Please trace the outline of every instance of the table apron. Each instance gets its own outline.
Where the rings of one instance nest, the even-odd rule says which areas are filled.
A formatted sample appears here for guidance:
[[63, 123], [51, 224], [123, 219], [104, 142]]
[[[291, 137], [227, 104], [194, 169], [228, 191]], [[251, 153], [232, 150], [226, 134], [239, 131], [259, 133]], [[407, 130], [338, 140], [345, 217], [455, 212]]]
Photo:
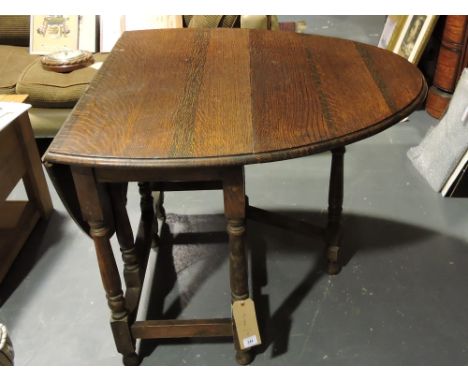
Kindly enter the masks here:
[[156, 181], [161, 182], [193, 182], [220, 181], [224, 179], [230, 167], [226, 167], [182, 168], [131, 168], [127, 169], [123, 168], [95, 168], [95, 174], [97, 182], [152, 182]]

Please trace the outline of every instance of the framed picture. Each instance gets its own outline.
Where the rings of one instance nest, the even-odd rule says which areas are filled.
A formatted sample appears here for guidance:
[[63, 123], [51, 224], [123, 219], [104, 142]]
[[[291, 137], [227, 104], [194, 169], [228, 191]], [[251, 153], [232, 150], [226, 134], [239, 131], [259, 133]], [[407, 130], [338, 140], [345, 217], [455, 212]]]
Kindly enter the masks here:
[[389, 46], [386, 48], [405, 58], [412, 63], [417, 64], [427, 44], [437, 20], [438, 16], [426, 15], [411, 15], [405, 17], [400, 29], [397, 26], [394, 40], [389, 42]]
[[384, 49], [392, 50], [395, 46], [397, 40], [408, 16], [390, 15], [386, 18], [386, 22], [379, 41], [378, 46]]
[[74, 16], [66, 15], [36, 15], [31, 16], [30, 45], [30, 54], [49, 54], [61, 50], [67, 49], [74, 50], [78, 50], [79, 28], [79, 19], [78, 15]]

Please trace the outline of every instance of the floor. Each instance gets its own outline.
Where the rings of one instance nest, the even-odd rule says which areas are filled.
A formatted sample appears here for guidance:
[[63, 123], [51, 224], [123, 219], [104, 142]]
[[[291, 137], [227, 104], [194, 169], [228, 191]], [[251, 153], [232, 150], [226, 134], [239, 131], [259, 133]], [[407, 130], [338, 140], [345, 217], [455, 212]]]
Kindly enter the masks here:
[[[409, 119], [372, 138], [349, 146], [345, 159], [344, 246], [348, 262], [339, 275], [329, 276], [323, 272], [323, 244], [319, 239], [248, 221], [248, 250], [251, 255], [251, 287], [261, 325], [262, 345], [258, 348], [254, 365], [468, 365], [468, 279], [465, 272], [468, 267], [466, 199], [445, 199], [431, 190], [406, 157], [407, 150], [420, 142], [430, 126], [438, 123], [423, 111], [416, 111]], [[109, 314], [97, 267], [92, 243], [69, 218], [50, 182], [55, 210], [51, 220], [37, 227], [0, 289], [0, 321], [8, 327], [15, 347], [17, 365], [121, 365], [121, 358], [115, 349], [109, 325]], [[150, 262], [159, 264], [154, 273], [158, 284], [147, 278], [145, 293], [154, 295], [147, 315], [185, 318], [226, 317], [230, 315], [227, 253], [221, 191], [167, 193], [165, 205], [169, 215], [163, 234], [168, 239], [158, 254], [152, 253]], [[247, 192], [253, 205], [323, 224], [326, 210], [330, 154], [246, 167]], [[141, 342], [142, 365], [235, 365], [232, 343], [225, 341], [185, 341]], [[283, 20], [307, 20], [307, 32], [339, 36], [376, 44], [383, 26], [384, 17], [284, 16]], [[129, 212], [133, 225], [137, 226], [139, 207], [137, 187], [132, 184], [129, 191]], [[173, 268], [161, 271], [160, 265], [171, 261]], [[21, 197], [23, 190], [18, 188], [11, 197]], [[200, 243], [187, 244], [188, 237]]]

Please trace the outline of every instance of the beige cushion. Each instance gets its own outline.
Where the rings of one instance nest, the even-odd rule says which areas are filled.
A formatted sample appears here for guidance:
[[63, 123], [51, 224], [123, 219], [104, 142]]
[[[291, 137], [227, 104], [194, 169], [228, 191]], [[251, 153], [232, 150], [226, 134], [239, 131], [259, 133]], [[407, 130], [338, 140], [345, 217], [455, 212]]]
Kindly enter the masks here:
[[0, 94], [14, 94], [17, 81], [20, 75], [26, 67], [32, 63], [38, 57], [30, 56], [28, 48], [4, 45], [0, 45]]
[[[43, 69], [39, 60], [30, 64], [23, 72], [18, 80], [16, 91], [19, 94], [29, 94], [28, 102], [35, 107], [64, 108], [68, 108], [73, 107], [86, 89], [98, 71], [92, 67], [88, 67], [76, 70], [69, 73], [59, 73]], [[94, 57], [96, 62], [104, 61], [108, 54], [97, 54]]]
[[[239, 16], [227, 15], [222, 16], [220, 15], [198, 15], [194, 16], [190, 15], [184, 15], [183, 17], [184, 25], [191, 28], [207, 28], [226, 27], [231, 28], [237, 26], [248, 29], [267, 29], [267, 15], [244, 15], [240, 16], [240, 25], [238, 25]], [[279, 29], [279, 24], [278, 17], [272, 14], [271, 19], [271, 29], [275, 30]]]
[[230, 28], [234, 27], [239, 16], [235, 15], [196, 15], [192, 16], [185, 18], [186, 23], [189, 17], [188, 28], [215, 28], [219, 27]]
[[66, 119], [70, 113], [72, 109], [70, 108], [40, 108], [34, 107], [29, 110], [29, 116], [34, 134], [35, 138], [47, 138], [54, 137], [59, 130]]
[[[241, 15], [240, 28], [251, 29], [268, 29], [267, 20], [267, 15]], [[271, 15], [271, 30], [275, 30], [279, 29], [279, 21], [277, 16]]]

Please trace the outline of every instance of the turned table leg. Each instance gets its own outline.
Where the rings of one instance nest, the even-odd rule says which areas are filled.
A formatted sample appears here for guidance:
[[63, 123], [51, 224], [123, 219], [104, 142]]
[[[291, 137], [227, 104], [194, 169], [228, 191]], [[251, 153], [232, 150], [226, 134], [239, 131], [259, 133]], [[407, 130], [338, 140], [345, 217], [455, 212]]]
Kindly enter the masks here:
[[142, 216], [149, 214], [151, 214], [152, 223], [152, 227], [151, 234], [152, 235], [151, 246], [152, 248], [156, 248], [159, 246], [160, 240], [158, 233], [159, 226], [157, 216], [153, 204], [155, 204], [152, 193], [151, 184], [147, 182], [138, 182], [139, 191], [140, 195], [140, 207]]
[[[227, 220], [227, 230], [229, 237], [229, 245], [230, 255], [229, 259], [230, 265], [230, 282], [232, 302], [240, 300], [244, 300], [249, 297], [248, 276], [248, 267], [244, 244], [245, 228], [246, 200], [244, 182], [244, 171], [243, 167], [237, 167], [235, 168], [227, 169], [223, 181], [224, 202], [225, 216]], [[249, 363], [253, 360], [253, 355], [250, 349], [244, 350], [240, 349], [239, 339], [237, 337], [236, 330], [234, 330], [234, 341], [236, 352], [236, 361], [243, 366]]]
[[137, 365], [139, 362], [139, 358], [135, 351], [135, 342], [131, 334], [128, 317], [129, 316], [122, 288], [120, 277], [110, 242], [111, 230], [107, 223], [105, 214], [106, 194], [104, 187], [96, 182], [94, 175], [93, 170], [89, 168], [71, 168], [83, 218], [90, 225], [90, 234], [94, 242], [101, 277], [106, 294], [107, 301], [111, 311], [111, 327], [118, 352], [123, 355], [123, 363], [126, 365]]
[[153, 191], [152, 194], [154, 202], [154, 206], [155, 216], [161, 220], [165, 220], [166, 218], [166, 213], [163, 205], [164, 203], [164, 191]]
[[341, 266], [339, 257], [341, 242], [341, 224], [343, 197], [343, 167], [345, 147], [340, 147], [332, 150], [332, 158], [329, 191], [328, 222], [326, 232], [327, 247], [326, 252], [328, 262], [327, 271], [330, 275], [338, 274], [341, 269]]
[[114, 223], [117, 237], [122, 255], [124, 266], [124, 271], [123, 271], [126, 288], [126, 307], [129, 312], [136, 313], [142, 286], [142, 282], [144, 271], [144, 263], [143, 259], [139, 259], [136, 252], [133, 234], [126, 208], [127, 196], [126, 198], [128, 183], [116, 183], [109, 185], [110, 191], [110, 195], [112, 202], [112, 208], [114, 216]]
[[165, 210], [163, 206], [164, 200], [164, 191], [158, 191], [152, 190], [153, 206], [154, 213], [153, 218], [153, 240], [152, 244], [153, 248], [159, 247], [160, 242], [160, 238], [158, 234], [158, 229], [159, 225], [158, 218], [164, 223], [166, 219], [166, 215]]

